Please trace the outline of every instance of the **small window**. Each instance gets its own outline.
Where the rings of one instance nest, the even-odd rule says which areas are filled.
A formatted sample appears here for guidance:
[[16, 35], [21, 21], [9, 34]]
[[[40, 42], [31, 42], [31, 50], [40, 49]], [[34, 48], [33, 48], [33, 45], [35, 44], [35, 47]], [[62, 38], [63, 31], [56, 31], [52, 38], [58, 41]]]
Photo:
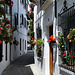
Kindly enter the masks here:
[[15, 29], [17, 27], [18, 23], [18, 13], [17, 13], [15, 14], [14, 15], [14, 19]]
[[23, 18], [24, 18], [22, 13], [20, 16], [20, 25], [23, 25]]
[[21, 49], [21, 37], [20, 39], [20, 51]]
[[25, 41], [25, 51], [26, 49], [26, 39]]

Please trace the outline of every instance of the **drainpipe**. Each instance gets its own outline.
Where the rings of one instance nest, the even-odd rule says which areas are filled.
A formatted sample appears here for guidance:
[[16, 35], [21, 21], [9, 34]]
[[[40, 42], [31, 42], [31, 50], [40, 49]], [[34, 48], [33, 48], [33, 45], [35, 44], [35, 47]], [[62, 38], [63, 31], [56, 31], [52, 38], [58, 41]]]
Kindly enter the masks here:
[[20, 0], [17, 0], [17, 7], [18, 19], [18, 28], [20, 28]]

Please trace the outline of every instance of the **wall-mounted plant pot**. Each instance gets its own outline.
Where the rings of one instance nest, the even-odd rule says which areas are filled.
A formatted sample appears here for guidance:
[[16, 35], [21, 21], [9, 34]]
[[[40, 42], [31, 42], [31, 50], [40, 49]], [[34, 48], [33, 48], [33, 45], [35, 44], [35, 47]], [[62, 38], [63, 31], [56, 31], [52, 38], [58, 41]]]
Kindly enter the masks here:
[[37, 56], [40, 57], [41, 57], [41, 52], [37, 52]]
[[27, 15], [27, 19], [30, 20], [30, 19]]
[[34, 7], [34, 3], [32, 2], [30, 2], [29, 5], [31, 8]]
[[34, 17], [33, 13], [32, 15], [31, 13], [30, 18], [33, 19]]
[[54, 48], [56, 47], [56, 43], [51, 43], [51, 47]]

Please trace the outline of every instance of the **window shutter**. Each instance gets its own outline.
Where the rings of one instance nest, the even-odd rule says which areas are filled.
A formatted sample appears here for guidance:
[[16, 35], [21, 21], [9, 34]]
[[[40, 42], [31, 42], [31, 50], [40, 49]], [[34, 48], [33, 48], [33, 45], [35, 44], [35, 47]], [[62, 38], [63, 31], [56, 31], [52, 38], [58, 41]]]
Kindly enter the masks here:
[[18, 24], [18, 12], [17, 14], [17, 26]]
[[23, 13], [22, 15], [22, 25], [23, 23]]
[[2, 44], [0, 44], [0, 63], [2, 60]]
[[15, 13], [14, 15], [14, 19], [15, 29], [17, 27], [17, 23], [16, 18], [17, 20]]

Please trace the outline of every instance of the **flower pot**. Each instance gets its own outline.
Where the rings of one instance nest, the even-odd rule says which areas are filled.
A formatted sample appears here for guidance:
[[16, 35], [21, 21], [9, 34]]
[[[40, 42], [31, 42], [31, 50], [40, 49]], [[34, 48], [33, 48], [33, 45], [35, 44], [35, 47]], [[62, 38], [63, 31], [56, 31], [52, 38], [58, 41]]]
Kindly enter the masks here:
[[51, 43], [51, 47], [54, 48], [56, 47], [56, 43]]
[[34, 7], [34, 3], [32, 2], [29, 3], [29, 4], [31, 8]]
[[41, 57], [41, 52], [37, 52], [37, 56], [40, 57]]

